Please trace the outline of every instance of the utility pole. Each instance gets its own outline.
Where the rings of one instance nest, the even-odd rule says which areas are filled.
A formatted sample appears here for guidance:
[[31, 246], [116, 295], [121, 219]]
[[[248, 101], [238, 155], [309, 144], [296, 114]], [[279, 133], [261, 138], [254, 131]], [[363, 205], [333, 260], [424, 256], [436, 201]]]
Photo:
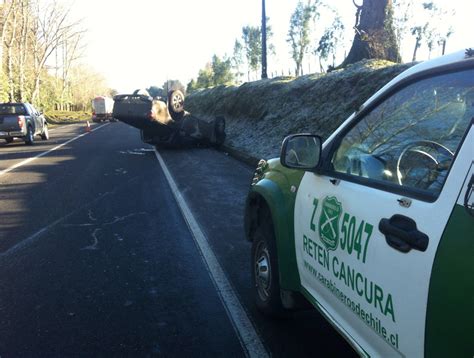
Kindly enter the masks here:
[[267, 71], [267, 36], [266, 29], [267, 31], [266, 21], [265, 0], [262, 0], [262, 32], [261, 30], [262, 36], [262, 71], [261, 78], [264, 79], [268, 78]]

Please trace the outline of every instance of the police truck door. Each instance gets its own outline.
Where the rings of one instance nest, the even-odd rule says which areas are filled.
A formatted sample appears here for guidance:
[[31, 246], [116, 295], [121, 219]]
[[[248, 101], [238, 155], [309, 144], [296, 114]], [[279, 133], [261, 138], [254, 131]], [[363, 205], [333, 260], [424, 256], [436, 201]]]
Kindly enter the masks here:
[[474, 69], [447, 72], [422, 78], [400, 88], [359, 115], [338, 134], [326, 157], [324, 175], [307, 172], [304, 176], [297, 195], [295, 210], [295, 232], [297, 263], [303, 289], [312, 296], [318, 305], [363, 349], [372, 355], [423, 357], [426, 310], [431, 272], [439, 241], [472, 162], [473, 130], [468, 134], [474, 114], [468, 102], [474, 92]]

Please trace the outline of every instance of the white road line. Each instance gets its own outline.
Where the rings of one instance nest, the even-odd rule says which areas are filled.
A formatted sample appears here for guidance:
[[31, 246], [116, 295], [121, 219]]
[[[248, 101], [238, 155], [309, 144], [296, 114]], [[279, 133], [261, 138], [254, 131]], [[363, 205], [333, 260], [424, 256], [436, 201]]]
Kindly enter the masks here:
[[180, 192], [173, 178], [159, 152], [155, 149], [155, 154], [159, 162], [185, 220], [199, 249], [204, 262], [206, 264], [208, 272], [215, 286], [217, 292], [223, 304], [236, 332], [242, 346], [248, 357], [267, 357], [269, 356], [257, 332], [245, 310], [239, 300], [233, 288], [224, 271], [218, 261], [208, 241]]
[[[47, 151], [41, 153], [35, 156], [22, 161], [12, 166], [1, 171], [0, 172], [0, 176], [1, 176], [10, 172], [20, 167], [30, 163], [35, 160], [48, 154], [84, 136], [90, 133], [86, 132], [73, 138]], [[106, 123], [102, 125], [91, 130], [91, 132], [93, 132], [111, 123]]]

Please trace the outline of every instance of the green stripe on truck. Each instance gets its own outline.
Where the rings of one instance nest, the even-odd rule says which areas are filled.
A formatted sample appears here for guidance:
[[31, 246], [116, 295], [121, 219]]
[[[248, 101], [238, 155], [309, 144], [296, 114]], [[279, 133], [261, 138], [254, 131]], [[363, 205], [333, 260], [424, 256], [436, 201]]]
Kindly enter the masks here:
[[474, 230], [474, 218], [468, 214], [463, 206], [456, 205], [441, 239], [435, 259], [431, 276], [427, 310], [425, 346], [425, 357], [463, 357], [470, 358], [474, 357]]

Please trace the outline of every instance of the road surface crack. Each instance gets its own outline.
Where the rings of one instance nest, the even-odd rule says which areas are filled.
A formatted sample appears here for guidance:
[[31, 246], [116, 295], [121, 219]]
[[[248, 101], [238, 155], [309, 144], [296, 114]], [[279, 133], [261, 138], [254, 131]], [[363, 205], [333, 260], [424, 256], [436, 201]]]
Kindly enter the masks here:
[[91, 234], [94, 241], [93, 244], [82, 248], [81, 250], [97, 250], [98, 248], [98, 239], [97, 234], [103, 229], [97, 228]]
[[[121, 217], [117, 216], [116, 215], [112, 221], [101, 224], [88, 223], [78, 224], [64, 224], [63, 226], [75, 227], [96, 226], [100, 226], [95, 228], [91, 234], [93, 240], [92, 244], [82, 248], [79, 250], [98, 250], [99, 241], [98, 236], [99, 232], [103, 230], [104, 227], [113, 225], [139, 215], [147, 215], [147, 212], [140, 212], [136, 213], [132, 213]], [[123, 237], [114, 232], [114, 237], [119, 237], [118, 241], [123, 241]], [[89, 211], [89, 218], [91, 218], [90, 213], [92, 211]]]

